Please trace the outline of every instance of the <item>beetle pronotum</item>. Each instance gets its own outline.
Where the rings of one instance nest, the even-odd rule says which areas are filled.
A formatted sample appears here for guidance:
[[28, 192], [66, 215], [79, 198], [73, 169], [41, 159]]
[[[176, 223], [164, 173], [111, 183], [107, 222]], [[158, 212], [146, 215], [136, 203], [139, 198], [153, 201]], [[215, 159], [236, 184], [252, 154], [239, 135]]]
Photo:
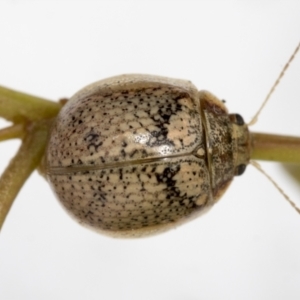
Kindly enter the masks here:
[[[250, 158], [300, 162], [299, 152], [300, 146], [299, 138], [250, 133], [241, 116], [237, 114], [228, 114], [225, 104], [207, 91], [199, 91], [191, 82], [187, 81], [147, 75], [122, 75], [97, 82], [80, 91], [67, 101], [56, 103], [15, 92], [4, 88], [0, 88], [0, 115], [15, 123], [11, 127], [1, 130], [0, 137], [3, 140], [20, 136], [23, 140], [21, 148], [1, 178], [0, 185], [0, 215], [2, 224], [14, 198], [29, 174], [39, 165], [46, 148], [46, 154], [40, 168], [51, 184], [57, 196], [70, 213], [77, 218], [79, 222], [109, 234], [127, 236], [137, 236], [159, 232], [184, 222], [210, 207], [221, 197], [235, 175], [242, 175]], [[266, 103], [299, 49], [300, 43], [278, 78], [262, 106]], [[24, 172], [20, 176], [20, 167]]]

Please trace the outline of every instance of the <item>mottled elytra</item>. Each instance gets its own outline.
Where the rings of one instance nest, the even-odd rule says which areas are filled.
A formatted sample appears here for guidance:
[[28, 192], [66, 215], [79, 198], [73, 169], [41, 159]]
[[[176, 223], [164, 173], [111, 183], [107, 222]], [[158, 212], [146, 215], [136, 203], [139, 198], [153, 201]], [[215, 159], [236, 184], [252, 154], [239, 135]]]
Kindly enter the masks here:
[[213, 205], [225, 191], [235, 175], [243, 174], [250, 157], [250, 145], [248, 128], [239, 114], [228, 114], [225, 104], [207, 91], [199, 91], [191, 82], [187, 81], [147, 75], [122, 75], [97, 82], [83, 89], [73, 96], [62, 109], [53, 127], [46, 155], [47, 177], [63, 206], [81, 223], [98, 230], [117, 235], [137, 236], [159, 232], [191, 219]]

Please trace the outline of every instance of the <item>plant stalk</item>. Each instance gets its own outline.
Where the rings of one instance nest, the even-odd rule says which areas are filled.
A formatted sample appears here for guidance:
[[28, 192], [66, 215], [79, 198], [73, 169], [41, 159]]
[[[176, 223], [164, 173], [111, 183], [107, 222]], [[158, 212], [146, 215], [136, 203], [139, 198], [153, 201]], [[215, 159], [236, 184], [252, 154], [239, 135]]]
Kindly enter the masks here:
[[9, 121], [11, 121], [15, 123], [19, 123], [27, 121], [37, 121], [52, 118], [56, 116], [61, 108], [62, 104], [55, 102], [16, 91], [0, 86], [0, 117], [2, 117]]
[[25, 129], [23, 124], [14, 124], [10, 126], [2, 129], [0, 129], [0, 142], [5, 141], [10, 139], [19, 138], [23, 138], [25, 133]]
[[269, 134], [251, 132], [250, 136], [252, 147], [251, 159], [256, 160], [262, 160], [275, 161], [285, 163], [291, 163], [300, 164], [300, 138], [298, 137], [285, 136]]
[[32, 123], [30, 128], [25, 136], [21, 145], [15, 157], [11, 161], [6, 169], [0, 178], [0, 228], [1, 228], [12, 204], [14, 200], [24, 183], [30, 175], [37, 167], [40, 162], [45, 150], [51, 125], [51, 120], [39, 121], [41, 122]]

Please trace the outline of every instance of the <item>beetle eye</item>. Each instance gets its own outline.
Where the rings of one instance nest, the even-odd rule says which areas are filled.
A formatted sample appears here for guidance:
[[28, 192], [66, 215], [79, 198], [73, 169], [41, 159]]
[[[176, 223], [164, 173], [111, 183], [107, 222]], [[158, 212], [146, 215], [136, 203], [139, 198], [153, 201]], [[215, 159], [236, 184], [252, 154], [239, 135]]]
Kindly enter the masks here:
[[245, 164], [241, 164], [237, 166], [235, 170], [235, 176], [239, 176], [243, 174], [246, 168], [246, 165]]
[[240, 126], [244, 125], [245, 124], [244, 120], [242, 116], [238, 114], [232, 114], [228, 115], [230, 116], [231, 123], [232, 122]]

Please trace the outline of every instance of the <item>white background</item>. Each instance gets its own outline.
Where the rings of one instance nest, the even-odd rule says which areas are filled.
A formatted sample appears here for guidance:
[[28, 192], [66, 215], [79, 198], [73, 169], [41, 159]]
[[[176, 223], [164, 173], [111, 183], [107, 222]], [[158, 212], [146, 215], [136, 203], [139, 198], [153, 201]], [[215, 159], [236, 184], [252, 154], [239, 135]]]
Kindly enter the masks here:
[[[203, 299], [300, 299], [300, 217], [286, 202], [281, 194], [259, 173], [249, 165], [244, 175], [236, 179], [220, 202], [208, 213], [201, 218], [162, 235], [140, 240], [119, 240], [96, 234], [76, 224], [59, 205], [45, 180], [34, 172], [20, 193], [12, 208], [0, 235], [0, 300], [37, 299], [139, 299], [182, 299], [186, 300]], [[69, 1], [12, 1], [0, 0], [0, 84], [6, 86], [54, 100], [71, 95], [87, 84], [106, 77], [123, 73], [147, 73], [189, 79], [200, 89], [207, 89], [226, 101], [230, 111], [242, 114], [247, 122], [253, 116], [285, 63], [300, 40], [300, 1]], [[298, 135], [300, 128], [300, 54], [298, 56], [252, 130]], [[282, 166], [271, 163], [262, 163], [265, 169], [300, 207], [300, 186], [284, 170]], [[2, 170], [19, 145], [17, 140], [0, 144], [0, 169]]]

